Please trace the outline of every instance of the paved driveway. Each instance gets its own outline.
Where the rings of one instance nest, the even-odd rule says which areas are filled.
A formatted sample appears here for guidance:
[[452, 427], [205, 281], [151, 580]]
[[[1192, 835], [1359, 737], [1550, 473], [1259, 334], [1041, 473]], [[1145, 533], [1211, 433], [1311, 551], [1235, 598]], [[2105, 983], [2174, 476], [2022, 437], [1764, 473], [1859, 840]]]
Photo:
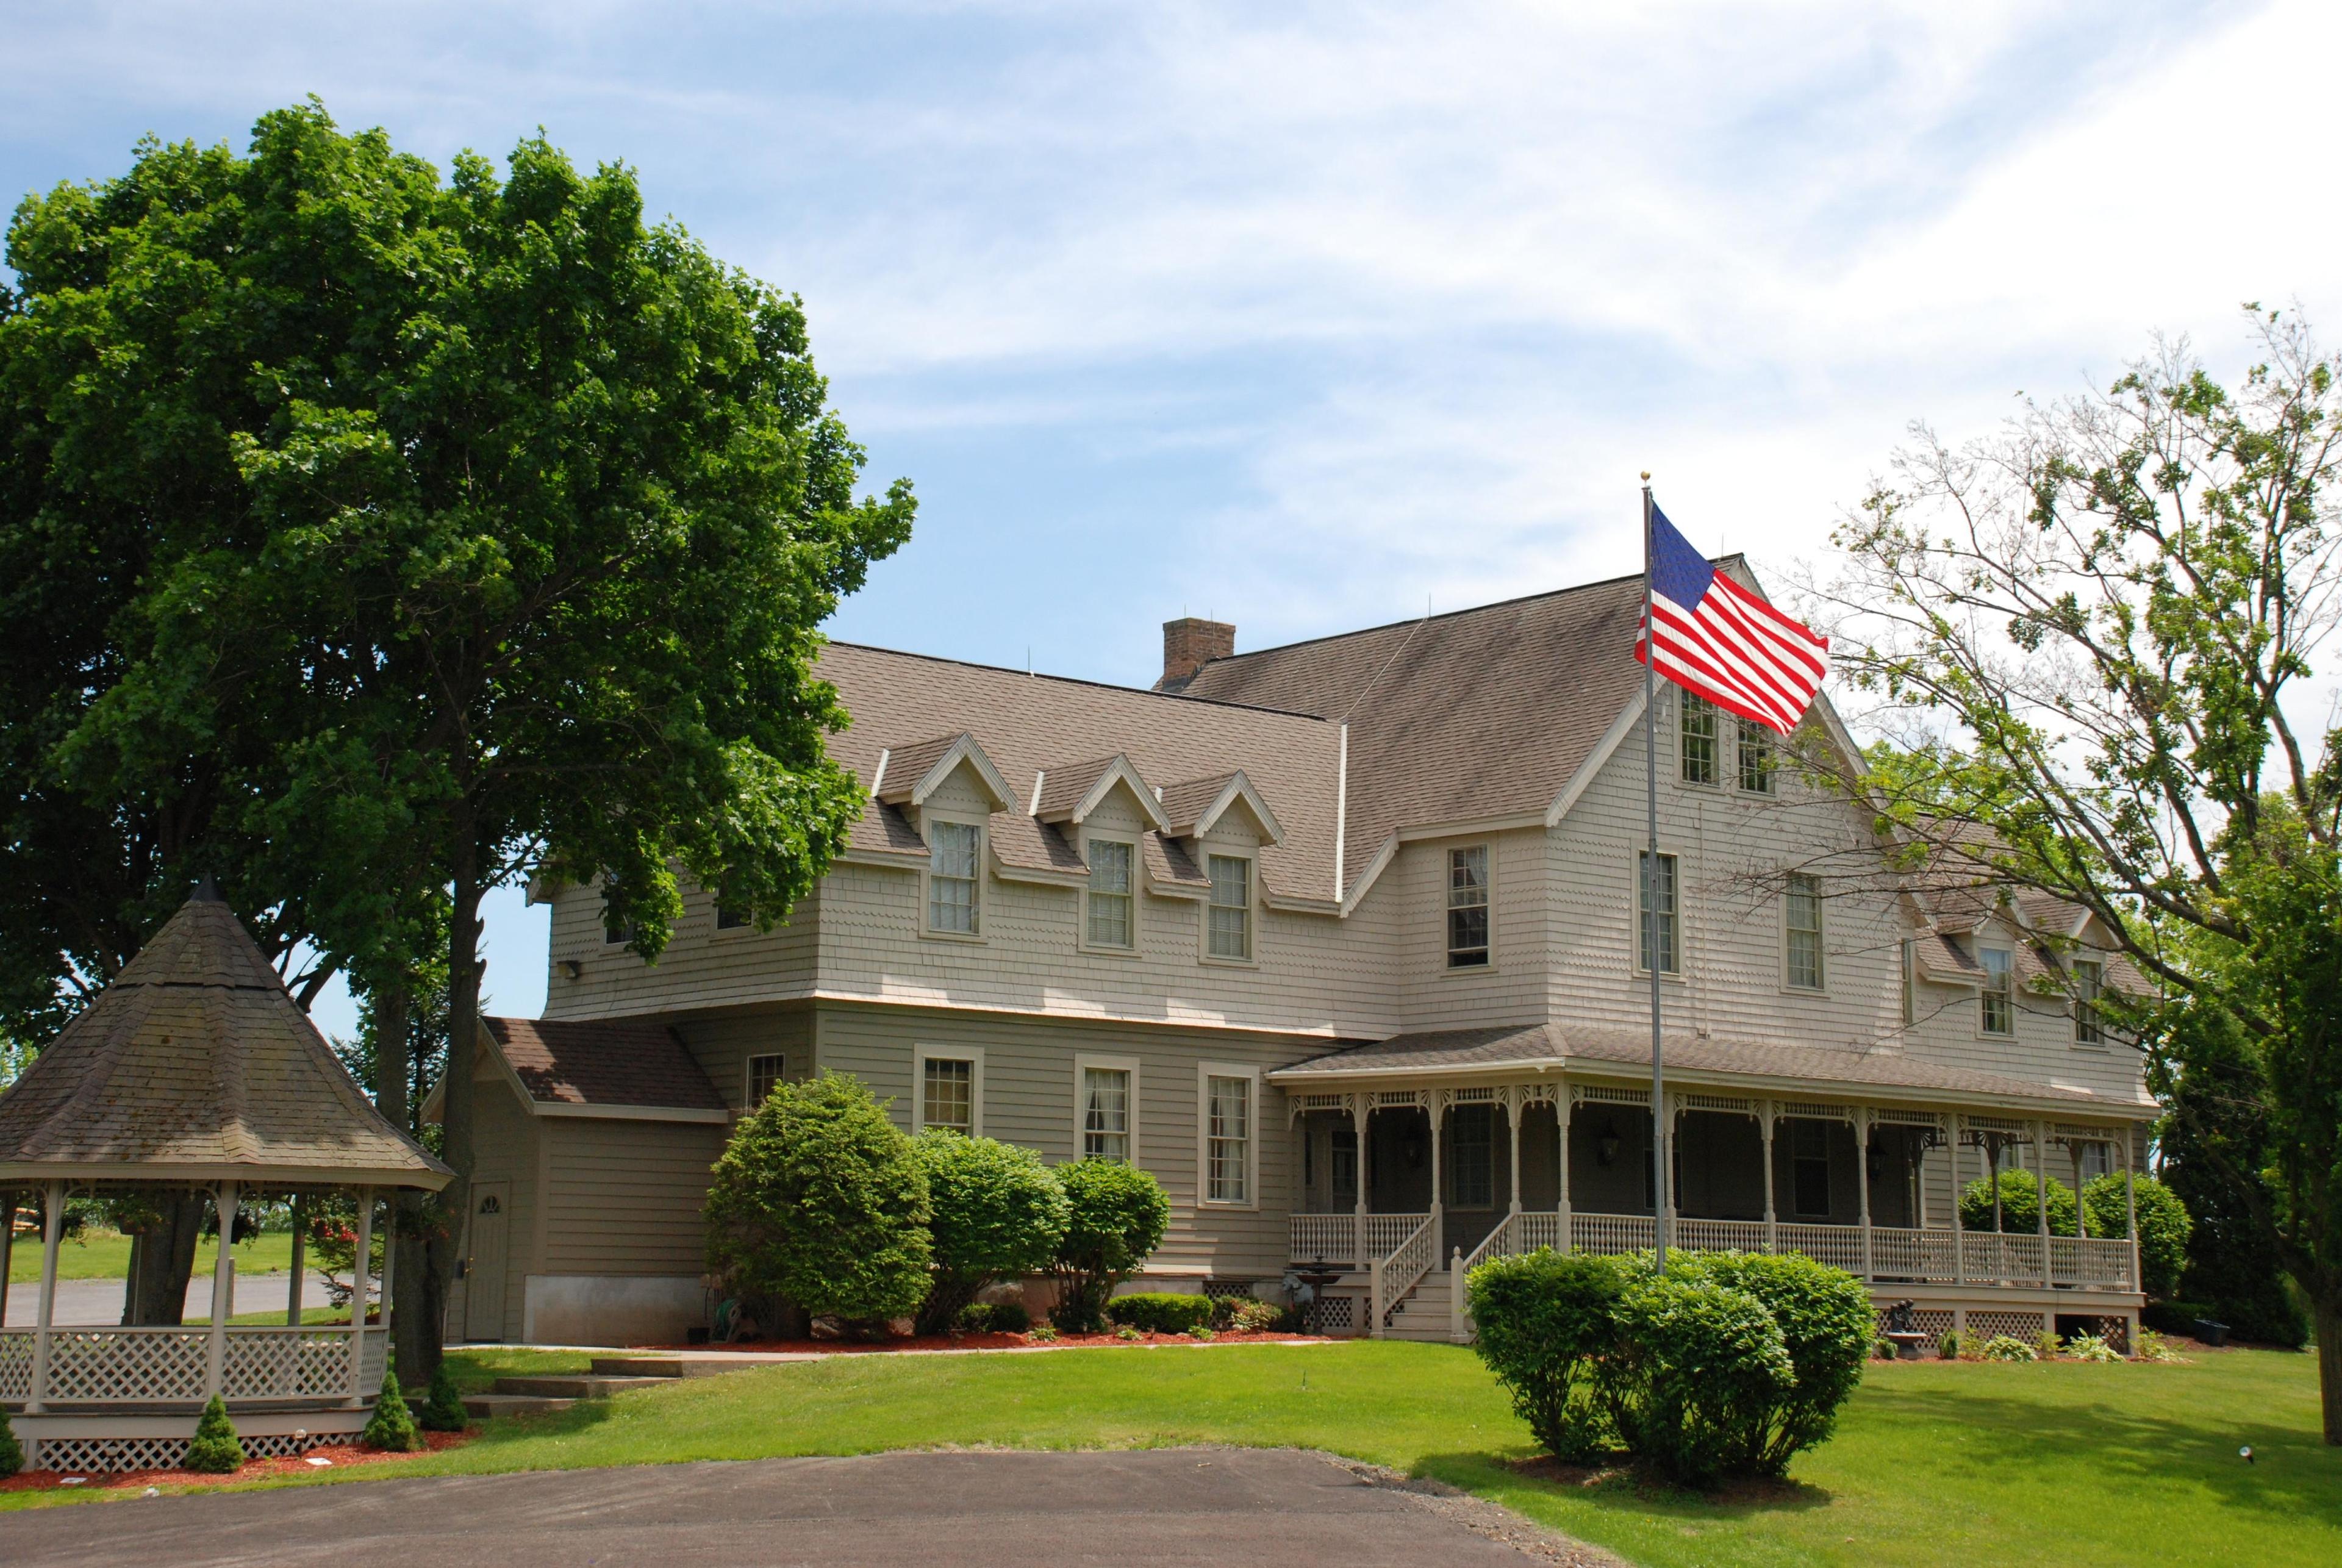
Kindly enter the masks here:
[[481, 1563], [504, 1568], [713, 1564], [921, 1564], [925, 1568], [996, 1568], [1014, 1563], [1316, 1564], [1351, 1568], [1606, 1563], [1612, 1561], [1537, 1533], [1494, 1506], [1383, 1484], [1319, 1455], [1277, 1451], [1161, 1450], [1125, 1453], [914, 1453], [356, 1483], [273, 1492], [124, 1501], [0, 1515], [0, 1563], [132, 1568], [225, 1564]]

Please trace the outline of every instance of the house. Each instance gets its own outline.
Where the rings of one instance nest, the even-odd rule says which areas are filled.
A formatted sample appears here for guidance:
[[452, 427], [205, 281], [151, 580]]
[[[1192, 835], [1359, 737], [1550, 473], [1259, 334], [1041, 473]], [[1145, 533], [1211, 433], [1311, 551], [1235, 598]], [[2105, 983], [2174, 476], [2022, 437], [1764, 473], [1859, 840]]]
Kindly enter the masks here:
[[1031, 1145], [1051, 1161], [1126, 1156], [1158, 1174], [1174, 1205], [1153, 1288], [1276, 1287], [1294, 1268], [1322, 1283], [1317, 1320], [1333, 1333], [1463, 1333], [1452, 1282], [1476, 1257], [1553, 1243], [1617, 1251], [1652, 1242], [1648, 970], [1664, 993], [1676, 1245], [1800, 1249], [1863, 1274], [1879, 1303], [1913, 1302], [1918, 1327], [2033, 1333], [2075, 1316], [2125, 1333], [2141, 1303], [2131, 1243], [2096, 1237], [1962, 1233], [1955, 1187], [2017, 1163], [2062, 1179], [2137, 1167], [2152, 1115], [2137, 1056], [2100, 1026], [2090, 998], [2122, 973], [2104, 934], [2063, 908], [1900, 884], [1866, 814], [1787, 764], [1774, 737], [1663, 686], [1658, 725], [1660, 841], [1656, 914], [1641, 910], [1646, 778], [1636, 579], [1622, 579], [1241, 654], [1231, 625], [1187, 618], [1166, 625], [1162, 678], [1138, 690], [836, 643], [820, 658], [854, 720], [831, 748], [870, 795], [844, 854], [784, 926], [763, 932], [696, 895], [656, 965], [628, 951], [591, 885], [550, 886], [552, 974], [544, 1019], [493, 1021], [481, 1064], [480, 1163], [455, 1323], [470, 1338], [585, 1341], [672, 1338], [704, 1313], [697, 1205], [726, 1124], [777, 1082], [835, 1068], [863, 1079], [906, 1129], [946, 1125]]

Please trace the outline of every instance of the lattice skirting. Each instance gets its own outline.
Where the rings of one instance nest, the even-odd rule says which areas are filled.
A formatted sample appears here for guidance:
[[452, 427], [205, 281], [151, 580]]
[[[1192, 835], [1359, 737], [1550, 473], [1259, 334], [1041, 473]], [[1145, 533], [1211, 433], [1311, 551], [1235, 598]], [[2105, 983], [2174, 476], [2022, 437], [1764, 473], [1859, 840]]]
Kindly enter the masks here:
[[2032, 1343], [2049, 1326], [2047, 1314], [2039, 1310], [1970, 1309], [1965, 1313], [1968, 1333], [1983, 1340], [2005, 1334]]
[[[1955, 1328], [1955, 1313], [1950, 1308], [1915, 1308], [1911, 1314], [1913, 1330], [1928, 1334], [1936, 1342]], [[1887, 1309], [1882, 1306], [1876, 1310], [1877, 1331], [1883, 1334], [1887, 1330]]]
[[[49, 1438], [35, 1440], [27, 1457], [26, 1467], [65, 1473], [102, 1473], [176, 1468], [185, 1462], [191, 1440], [184, 1437], [143, 1436], [139, 1437]], [[247, 1458], [266, 1458], [302, 1454], [318, 1446], [352, 1444], [358, 1441], [358, 1433], [313, 1433], [299, 1436], [290, 1433], [240, 1436], [240, 1443]]]
[[1363, 1317], [1361, 1299], [1351, 1296], [1332, 1296], [1320, 1294], [1308, 1307], [1307, 1324], [1311, 1333], [1327, 1335], [1355, 1334]]

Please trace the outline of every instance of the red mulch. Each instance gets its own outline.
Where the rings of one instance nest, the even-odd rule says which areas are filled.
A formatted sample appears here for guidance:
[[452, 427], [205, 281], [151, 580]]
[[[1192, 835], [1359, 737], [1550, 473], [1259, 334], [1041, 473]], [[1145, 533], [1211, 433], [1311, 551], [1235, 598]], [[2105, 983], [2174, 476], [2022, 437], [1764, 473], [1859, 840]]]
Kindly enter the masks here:
[[[224, 1476], [177, 1469], [112, 1473], [86, 1472], [85, 1483], [68, 1490], [93, 1491], [142, 1490], [149, 1486], [181, 1488], [211, 1486], [285, 1475], [324, 1473], [328, 1467], [309, 1465], [305, 1454], [324, 1455], [331, 1460], [331, 1469], [403, 1461], [458, 1446], [469, 1440], [472, 1433], [421, 1433], [426, 1448], [413, 1453], [379, 1450], [358, 1444], [314, 1444], [305, 1454], [249, 1460], [236, 1473]], [[62, 1488], [63, 1476], [53, 1471], [29, 1471], [0, 1482], [0, 1492], [44, 1491]]]
[[1031, 1334], [986, 1332], [866, 1341], [796, 1339], [751, 1341], [727, 1344], [658, 1344], [628, 1347], [638, 1352], [702, 1351], [770, 1353], [876, 1353], [910, 1351], [1027, 1349], [1050, 1345], [1087, 1348], [1216, 1343], [1311, 1343], [1313, 1336], [1289, 1333], [1216, 1333], [1211, 1342], [1199, 1342], [1185, 1334], [1142, 1333], [1135, 1340], [1126, 1340], [1110, 1331], [1100, 1333], [1062, 1333], [1054, 1341], [1036, 1340]]

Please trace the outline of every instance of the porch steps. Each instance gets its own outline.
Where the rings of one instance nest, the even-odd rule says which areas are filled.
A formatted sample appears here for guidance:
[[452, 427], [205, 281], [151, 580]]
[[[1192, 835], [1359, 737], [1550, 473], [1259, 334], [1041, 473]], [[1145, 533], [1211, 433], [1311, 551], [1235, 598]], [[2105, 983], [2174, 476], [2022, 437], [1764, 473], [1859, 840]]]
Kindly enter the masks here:
[[599, 1399], [633, 1388], [656, 1385], [676, 1380], [667, 1377], [634, 1375], [583, 1374], [523, 1375], [499, 1376], [495, 1384], [495, 1392], [507, 1394], [565, 1399]]
[[666, 1381], [718, 1375], [764, 1363], [764, 1359], [754, 1359], [746, 1354], [710, 1356], [704, 1353], [696, 1356], [636, 1354], [594, 1357], [589, 1367], [595, 1376], [654, 1381]]
[[527, 1415], [568, 1409], [577, 1402], [574, 1399], [496, 1392], [465, 1394], [461, 1402], [467, 1415], [479, 1420], [490, 1420], [501, 1416]]
[[1451, 1275], [1445, 1270], [1428, 1273], [1414, 1289], [1389, 1311], [1388, 1323], [1384, 1332], [1386, 1338], [1417, 1341], [1446, 1342], [1451, 1336], [1450, 1303], [1452, 1300]]

